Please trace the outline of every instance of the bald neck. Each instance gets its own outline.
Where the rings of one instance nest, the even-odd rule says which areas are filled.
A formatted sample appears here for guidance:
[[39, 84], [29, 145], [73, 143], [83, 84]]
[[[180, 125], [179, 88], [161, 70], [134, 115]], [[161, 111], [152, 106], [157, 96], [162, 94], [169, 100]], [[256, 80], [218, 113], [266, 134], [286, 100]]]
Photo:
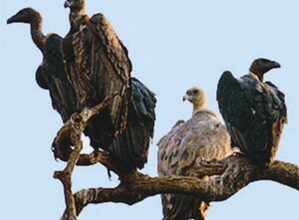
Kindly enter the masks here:
[[46, 36], [42, 33], [42, 17], [38, 14], [30, 21], [31, 31], [31, 36], [33, 41], [38, 48], [43, 52], [44, 46], [46, 40]]
[[218, 120], [217, 114], [212, 111], [206, 108], [206, 103], [204, 98], [204, 100], [202, 99], [201, 103], [195, 104], [193, 102], [193, 111], [192, 116], [193, 116], [203, 113], [205, 118], [208, 113], [209, 117], [210, 119], [211, 117], [216, 120]]
[[193, 102], [193, 111], [192, 115], [194, 115], [199, 111], [205, 110], [206, 108], [206, 98], [204, 97], [202, 98], [198, 101], [197, 102]]

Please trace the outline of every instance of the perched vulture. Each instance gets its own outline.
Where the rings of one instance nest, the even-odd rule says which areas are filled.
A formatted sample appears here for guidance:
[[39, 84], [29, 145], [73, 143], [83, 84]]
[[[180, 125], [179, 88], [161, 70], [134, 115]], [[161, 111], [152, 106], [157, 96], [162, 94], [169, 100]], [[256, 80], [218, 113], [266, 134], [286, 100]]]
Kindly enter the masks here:
[[153, 132], [155, 117], [155, 106], [156, 100], [153, 93], [139, 81], [131, 77], [132, 66], [129, 58], [127, 49], [120, 40], [107, 19], [101, 14], [97, 14], [89, 18], [85, 13], [85, 4], [84, 0], [66, 0], [65, 7], [70, 7], [70, 14], [69, 18], [71, 27], [69, 32], [64, 39], [62, 44], [64, 61], [69, 82], [75, 90], [76, 102], [76, 107], [79, 112], [85, 107], [92, 107], [98, 104], [107, 96], [113, 94], [117, 96], [109, 103], [107, 107], [102, 113], [90, 120], [84, 133], [90, 138], [92, 147], [96, 150], [100, 148], [109, 152], [111, 156], [119, 160], [130, 170], [138, 168], [142, 168], [147, 160], [147, 152]]
[[224, 72], [221, 77], [218, 84], [217, 95], [220, 111], [224, 119], [229, 132], [232, 138], [232, 144], [240, 149], [241, 152], [249, 158], [256, 164], [265, 167], [267, 167], [274, 157], [278, 147], [279, 142], [283, 129], [284, 125], [287, 121], [287, 110], [284, 95], [275, 85], [269, 82], [263, 82], [263, 77], [265, 73], [274, 68], [280, 68], [280, 64], [274, 61], [262, 58], [254, 60], [249, 70], [249, 74], [243, 76], [239, 79], [235, 79], [233, 75], [228, 71]]
[[[158, 170], [159, 176], [179, 175], [184, 176], [196, 176], [191, 169], [197, 166], [201, 166], [202, 161], [221, 160], [233, 153], [231, 146], [230, 137], [224, 125], [222, 125], [215, 113], [205, 107], [205, 102], [206, 100], [204, 90], [197, 87], [193, 87], [187, 91], [183, 99], [190, 101], [193, 105], [193, 113], [192, 118], [185, 122], [181, 120], [174, 126], [170, 132], [163, 137], [161, 139], [158, 143], [159, 148], [158, 155]], [[161, 195], [162, 197], [164, 220], [187, 220], [192, 219], [201, 220], [205, 219], [205, 212], [208, 207], [208, 204], [200, 199], [192, 196], [170, 194]]]
[[35, 44], [41, 51], [43, 55], [43, 62], [39, 67], [36, 72], [36, 81], [41, 88], [49, 90], [53, 108], [57, 110], [60, 114], [64, 122], [68, 120], [71, 115], [75, 112], [74, 92], [67, 80], [66, 71], [65, 73], [64, 67], [61, 46], [62, 38], [56, 34], [50, 34], [45, 36], [42, 31], [42, 16], [35, 10], [31, 8], [26, 8], [19, 11], [18, 13], [7, 20], [7, 24], [16, 23], [26, 23], [30, 24], [31, 28], [31, 35], [33, 40]]

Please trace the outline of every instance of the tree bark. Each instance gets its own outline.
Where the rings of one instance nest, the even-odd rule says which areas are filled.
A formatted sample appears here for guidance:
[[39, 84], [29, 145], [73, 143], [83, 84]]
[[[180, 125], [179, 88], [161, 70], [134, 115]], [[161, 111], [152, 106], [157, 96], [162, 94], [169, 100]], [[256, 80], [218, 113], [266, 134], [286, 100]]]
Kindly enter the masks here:
[[[293, 164], [280, 161], [274, 161], [270, 167], [266, 169], [261, 169], [254, 166], [244, 157], [237, 155], [226, 159], [222, 162], [228, 166], [221, 175], [211, 176], [207, 178], [200, 179], [196, 177], [168, 176], [170, 177], [150, 177], [138, 172], [131, 174], [121, 181], [120, 185], [115, 188], [94, 188], [82, 190], [74, 194], [78, 215], [82, 211], [84, 207], [90, 204], [98, 204], [107, 202], [124, 203], [130, 205], [137, 203], [148, 197], [159, 194], [170, 193], [175, 193], [186, 194], [200, 197], [205, 201], [222, 201], [227, 199], [252, 182], [260, 180], [271, 180], [298, 190], [299, 186], [298, 180], [299, 174], [299, 167]], [[218, 167], [215, 170], [203, 168], [198, 168], [198, 176], [202, 176], [203, 172], [208, 171], [206, 175], [213, 175], [219, 173], [220, 169]]]

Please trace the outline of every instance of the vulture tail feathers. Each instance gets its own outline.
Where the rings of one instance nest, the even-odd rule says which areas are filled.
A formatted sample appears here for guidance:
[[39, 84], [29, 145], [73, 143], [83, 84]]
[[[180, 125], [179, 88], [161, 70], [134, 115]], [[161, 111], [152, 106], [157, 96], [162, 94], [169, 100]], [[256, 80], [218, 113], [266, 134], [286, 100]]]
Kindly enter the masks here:
[[155, 111], [156, 99], [154, 93], [148, 89], [148, 88], [135, 78], [132, 78], [132, 99], [129, 104], [128, 119], [129, 122], [125, 131], [122, 132], [109, 148], [116, 153], [117, 157], [121, 160], [129, 165], [133, 165], [141, 169], [147, 161], [148, 148], [150, 144], [150, 141], [153, 136], [154, 129], [155, 115]]

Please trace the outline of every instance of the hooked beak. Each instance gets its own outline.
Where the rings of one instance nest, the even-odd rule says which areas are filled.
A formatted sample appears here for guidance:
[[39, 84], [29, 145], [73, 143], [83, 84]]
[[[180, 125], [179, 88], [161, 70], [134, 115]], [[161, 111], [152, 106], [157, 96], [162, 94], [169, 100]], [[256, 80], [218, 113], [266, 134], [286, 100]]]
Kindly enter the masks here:
[[66, 0], [64, 4], [65, 9], [66, 8], [70, 8], [71, 6], [71, 4], [69, 0]]
[[10, 17], [7, 21], [7, 24], [10, 24], [15, 22], [15, 18], [14, 17], [16, 16], [14, 16]]
[[272, 61], [272, 68], [280, 68], [281, 66], [278, 62], [274, 61]]
[[189, 96], [188, 95], [184, 95], [182, 100], [184, 101], [189, 100]]

